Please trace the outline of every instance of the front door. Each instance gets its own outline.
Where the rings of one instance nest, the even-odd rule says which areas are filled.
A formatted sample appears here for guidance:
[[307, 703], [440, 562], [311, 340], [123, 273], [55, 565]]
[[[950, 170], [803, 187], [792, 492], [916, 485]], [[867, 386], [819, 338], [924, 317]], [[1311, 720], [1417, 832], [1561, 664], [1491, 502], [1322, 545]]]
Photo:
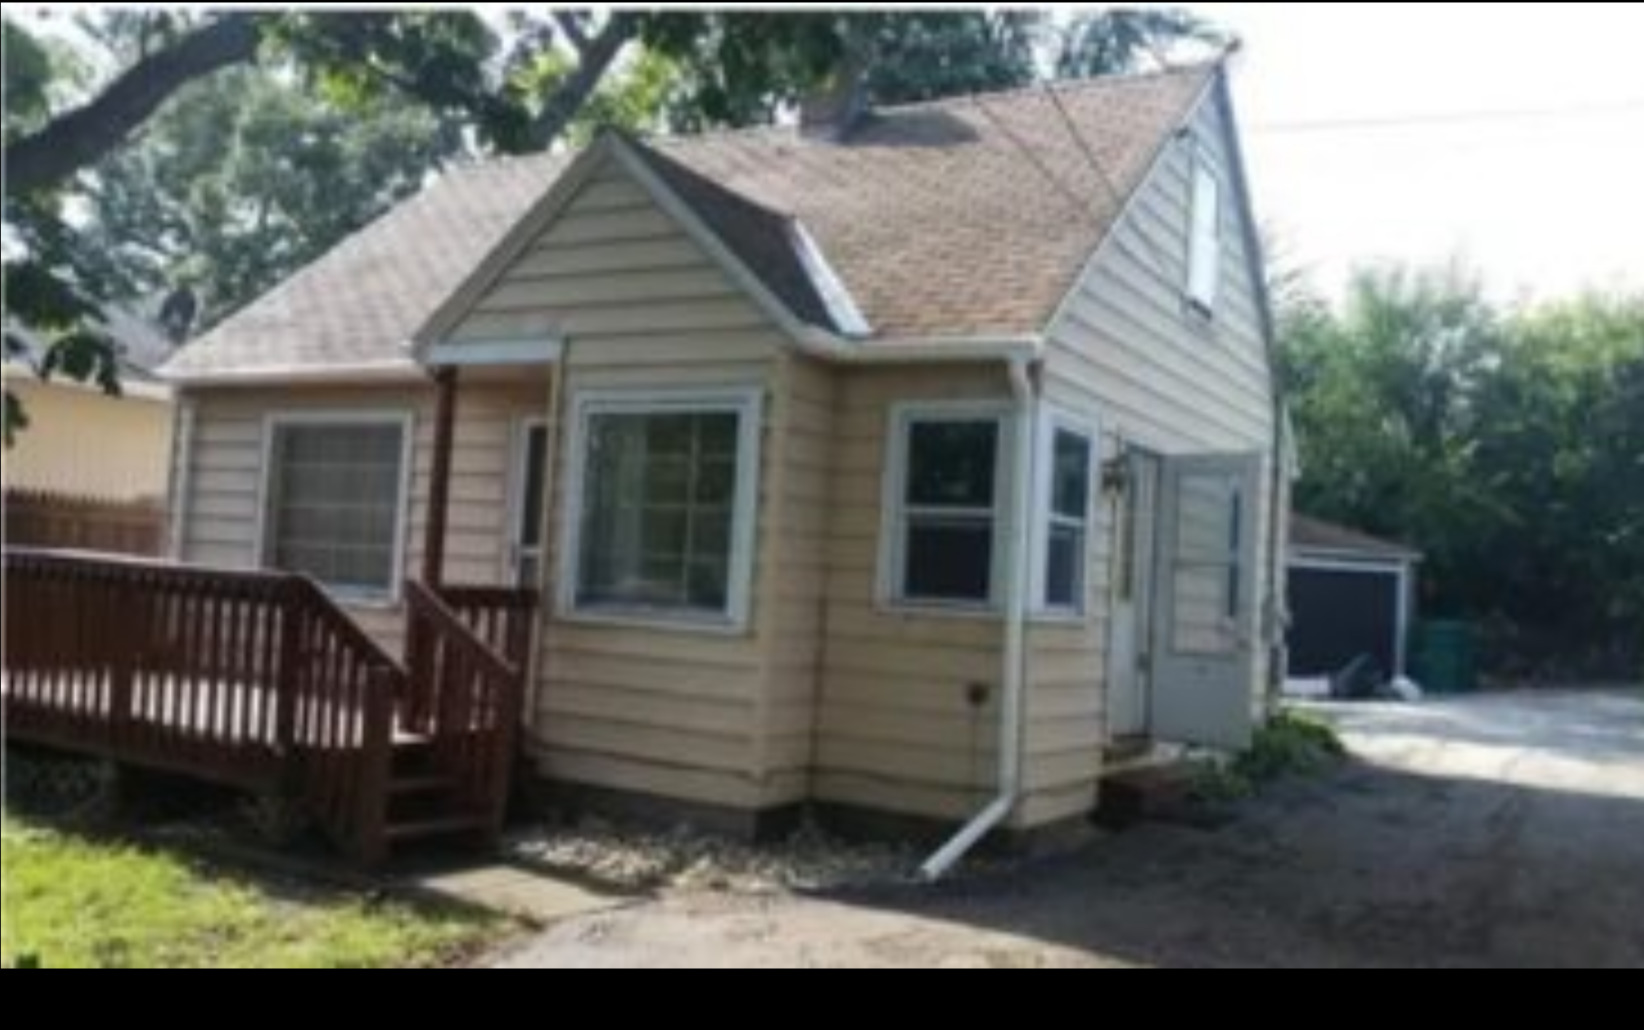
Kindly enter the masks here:
[[548, 433], [546, 421], [534, 420], [522, 424], [515, 449], [514, 491], [508, 556], [510, 581], [517, 587], [536, 589], [544, 585], [540, 582], [545, 551], [543, 545], [547, 474]]
[[1149, 682], [1151, 678], [1152, 617], [1156, 578], [1156, 554], [1160, 483], [1160, 459], [1151, 453], [1136, 450], [1127, 455], [1126, 488], [1118, 510], [1111, 631], [1112, 636], [1107, 658], [1110, 690], [1109, 733], [1114, 740], [1147, 736], [1149, 729]]
[[1152, 729], [1158, 739], [1237, 750], [1249, 745], [1257, 702], [1255, 682], [1259, 621], [1257, 551], [1260, 492], [1260, 457], [1231, 455], [1167, 458], [1163, 468], [1158, 590], [1154, 606]]

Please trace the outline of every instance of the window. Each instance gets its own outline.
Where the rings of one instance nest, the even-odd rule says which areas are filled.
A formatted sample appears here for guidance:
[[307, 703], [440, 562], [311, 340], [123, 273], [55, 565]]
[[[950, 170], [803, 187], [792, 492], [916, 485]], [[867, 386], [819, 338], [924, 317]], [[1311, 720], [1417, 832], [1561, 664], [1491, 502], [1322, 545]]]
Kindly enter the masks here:
[[270, 422], [263, 557], [265, 566], [307, 574], [338, 592], [375, 596], [392, 596], [397, 584], [405, 492], [408, 420], [401, 417], [357, 418], [279, 417]]
[[1003, 416], [908, 414], [898, 419], [890, 496], [894, 502], [889, 534], [892, 600], [904, 603], [962, 607], [987, 607], [993, 604], [997, 538], [1000, 472], [1005, 433]]
[[1205, 314], [1213, 312], [1218, 302], [1222, 264], [1221, 241], [1221, 184], [1202, 157], [1194, 170], [1189, 264], [1188, 297], [1191, 304]]
[[1049, 453], [1044, 465], [1046, 480], [1043, 509], [1046, 515], [1045, 547], [1043, 557], [1041, 604], [1046, 611], [1083, 613], [1094, 445], [1090, 435], [1054, 422], [1049, 437]]
[[574, 527], [572, 607], [579, 612], [744, 622], [751, 564], [757, 442], [757, 397], [751, 395], [731, 400], [710, 398], [653, 402], [590, 398], [581, 405], [578, 430], [579, 478], [573, 489], [580, 502]]
[[543, 536], [546, 494], [548, 434], [546, 423], [533, 420], [525, 424], [517, 444], [514, 509], [514, 538], [512, 542], [510, 576], [519, 587], [534, 589], [538, 586], [542, 572], [543, 552]]

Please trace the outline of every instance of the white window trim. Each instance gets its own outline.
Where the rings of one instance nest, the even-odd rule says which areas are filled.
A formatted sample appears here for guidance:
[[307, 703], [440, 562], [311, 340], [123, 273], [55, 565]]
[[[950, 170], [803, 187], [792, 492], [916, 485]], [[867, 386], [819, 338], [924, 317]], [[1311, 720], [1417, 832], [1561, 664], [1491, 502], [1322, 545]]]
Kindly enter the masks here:
[[[544, 430], [546, 447], [553, 445], [547, 417], [539, 415], [517, 417], [513, 426], [507, 487], [507, 514], [506, 537], [501, 557], [501, 582], [511, 587], [519, 586], [517, 571], [519, 544], [523, 534], [525, 492], [527, 479], [525, 464], [530, 433], [534, 430]], [[545, 570], [549, 553], [548, 542], [550, 538], [552, 478], [550, 469], [544, 471], [544, 523], [539, 547], [541, 551], [539, 571]], [[552, 463], [552, 457], [545, 446], [545, 459]], [[538, 583], [527, 585], [534, 589], [541, 588]]]
[[[1189, 308], [1204, 319], [1214, 319], [1222, 301], [1222, 294], [1225, 287], [1226, 237], [1225, 230], [1227, 187], [1210, 157], [1201, 145], [1194, 151], [1189, 182], [1188, 225], [1184, 293]], [[1199, 231], [1201, 182], [1208, 182], [1214, 187], [1216, 202], [1215, 242], [1213, 254], [1211, 297], [1201, 296], [1198, 282], [1200, 243]]]
[[[1096, 503], [1100, 482], [1101, 439], [1097, 422], [1066, 410], [1047, 406], [1041, 414], [1036, 480], [1033, 486], [1034, 510], [1040, 514], [1034, 519], [1033, 562], [1031, 585], [1034, 617], [1037, 621], [1082, 623], [1090, 612], [1092, 543], [1096, 527]], [[1089, 446], [1089, 461], [1084, 519], [1078, 526], [1083, 530], [1083, 542], [1079, 556], [1081, 575], [1079, 595], [1074, 606], [1051, 605], [1047, 599], [1051, 527], [1059, 521], [1073, 524], [1052, 511], [1055, 446], [1057, 433], [1066, 433], [1082, 438]]]
[[[560, 619], [577, 624], [654, 629], [716, 635], [746, 634], [751, 624], [751, 592], [756, 559], [762, 459], [764, 388], [744, 386], [693, 390], [587, 389], [574, 391], [570, 408], [572, 423], [566, 444], [566, 491], [560, 535], [561, 571], [556, 592]], [[581, 528], [586, 480], [586, 449], [592, 416], [606, 414], [647, 416], [692, 413], [735, 413], [739, 418], [738, 448], [727, 606], [724, 616], [635, 607], [580, 606], [576, 600], [581, 576]]]
[[341, 587], [319, 583], [333, 599], [350, 606], [378, 608], [396, 608], [401, 603], [406, 572], [406, 549], [410, 517], [415, 438], [415, 413], [409, 410], [396, 408], [367, 411], [309, 410], [276, 411], [265, 415], [263, 424], [255, 538], [257, 568], [269, 568], [273, 550], [269, 534], [271, 527], [269, 505], [272, 481], [274, 440], [278, 429], [285, 426], [351, 426], [392, 425], [401, 432], [401, 467], [396, 506], [392, 581], [386, 591]]
[[[1014, 473], [1013, 448], [1014, 412], [1010, 404], [996, 401], [899, 402], [891, 407], [885, 446], [887, 450], [882, 486], [879, 572], [877, 586], [877, 603], [882, 610], [930, 617], [995, 619], [1003, 613], [1006, 532], [1006, 500]], [[991, 510], [929, 509], [925, 513], [988, 515], [994, 524], [989, 600], [981, 603], [940, 601], [907, 598], [904, 581], [906, 538], [903, 528], [909, 512], [905, 507], [908, 455], [912, 425], [922, 422], [955, 422], [960, 421], [994, 421], [998, 424], [993, 506]]]

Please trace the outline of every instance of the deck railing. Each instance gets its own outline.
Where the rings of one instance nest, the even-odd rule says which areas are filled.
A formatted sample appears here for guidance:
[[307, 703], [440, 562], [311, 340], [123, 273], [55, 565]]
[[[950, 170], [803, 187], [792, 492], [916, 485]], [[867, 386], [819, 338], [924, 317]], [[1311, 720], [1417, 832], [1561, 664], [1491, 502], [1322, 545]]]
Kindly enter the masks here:
[[500, 830], [505, 813], [524, 694], [523, 665], [508, 661], [491, 640], [513, 641], [513, 650], [523, 658], [529, 623], [520, 619], [523, 629], [501, 617], [475, 620], [478, 610], [506, 612], [505, 604], [480, 605], [480, 601], [506, 601], [501, 592], [483, 597], [481, 591], [470, 591], [461, 613], [443, 595], [413, 581], [406, 588], [408, 625], [407, 654], [409, 693], [401, 700], [400, 723], [404, 731], [430, 740], [437, 772], [453, 781], [471, 813], [481, 818], [490, 833]]
[[440, 599], [494, 651], [523, 671], [528, 667], [534, 617], [537, 607], [537, 594], [534, 590], [481, 587], [462, 587], [442, 586], [437, 591]]
[[202, 569], [101, 555], [7, 550], [4, 557], [5, 601], [4, 705], [7, 735], [259, 791], [294, 793], [335, 841], [369, 861], [382, 855], [395, 699], [407, 693], [405, 670], [357, 627], [314, 582], [296, 575]]

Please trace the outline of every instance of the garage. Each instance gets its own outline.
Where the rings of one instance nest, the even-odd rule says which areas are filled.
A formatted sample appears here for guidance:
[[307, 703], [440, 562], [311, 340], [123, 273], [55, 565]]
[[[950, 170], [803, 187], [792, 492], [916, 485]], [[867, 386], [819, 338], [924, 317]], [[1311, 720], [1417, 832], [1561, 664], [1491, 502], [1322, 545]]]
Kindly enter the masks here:
[[1407, 649], [1414, 612], [1417, 567], [1422, 555], [1401, 544], [1381, 540], [1349, 528], [1297, 515], [1292, 522], [1288, 580], [1289, 631], [1288, 638], [1290, 676], [1303, 679], [1333, 677], [1366, 658], [1384, 680], [1408, 673]]

